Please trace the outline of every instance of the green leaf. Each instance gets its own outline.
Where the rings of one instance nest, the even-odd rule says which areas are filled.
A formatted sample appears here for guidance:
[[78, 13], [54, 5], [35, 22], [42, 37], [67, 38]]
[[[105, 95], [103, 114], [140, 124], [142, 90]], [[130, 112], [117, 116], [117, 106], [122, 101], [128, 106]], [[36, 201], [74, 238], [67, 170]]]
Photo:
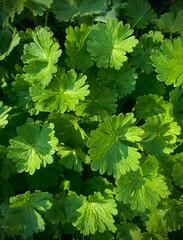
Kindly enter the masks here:
[[12, 31], [13, 30], [9, 27], [7, 26], [0, 28], [0, 61], [6, 58], [19, 43], [20, 39], [19, 35], [16, 32], [16, 30]]
[[80, 28], [77, 26], [73, 29], [71, 26], [66, 29], [66, 39], [65, 44], [66, 48], [66, 52], [68, 56], [66, 59], [66, 61], [69, 67], [72, 68], [76, 69], [76, 68], [81, 71], [84, 72], [90, 67], [93, 65], [93, 62], [88, 52], [87, 51], [87, 47], [86, 42], [88, 38], [88, 35], [90, 31], [90, 27], [83, 23], [84, 24], [81, 24]]
[[3, 7], [6, 12], [7, 12], [6, 15], [5, 23], [7, 24], [9, 20], [10, 17], [12, 23], [14, 20], [15, 14], [19, 14], [23, 11], [24, 7], [24, 4], [26, 0], [2, 0], [1, 2], [3, 3]]
[[84, 101], [80, 102], [75, 108], [76, 115], [84, 117], [86, 116], [90, 118], [93, 121], [99, 121], [104, 120], [104, 118], [115, 113], [117, 105], [116, 103], [117, 101], [117, 95], [113, 90], [112, 92], [109, 88], [103, 87], [99, 87], [100, 83], [96, 79], [92, 79], [88, 79], [89, 84], [90, 94], [86, 97]]
[[116, 178], [118, 178], [122, 175], [131, 170], [135, 171], [138, 169], [140, 154], [137, 148], [130, 145], [130, 141], [131, 142], [141, 141], [141, 136], [144, 132], [139, 128], [132, 125], [135, 121], [134, 115], [132, 113], [128, 113], [125, 115], [121, 113], [117, 116], [110, 116], [105, 118], [104, 123], [100, 123], [98, 129], [91, 132], [91, 137], [88, 142], [89, 151], [91, 159], [91, 167], [93, 171], [99, 170], [100, 174], [108, 173], [108, 175], [112, 175]]
[[8, 157], [14, 162], [18, 172], [29, 172], [30, 175], [34, 174], [35, 171], [41, 167], [46, 167], [47, 164], [51, 164], [53, 161], [53, 155], [57, 149], [57, 145], [58, 141], [54, 135], [53, 124], [46, 122], [45, 121], [41, 127], [38, 121], [34, 123], [33, 119], [28, 119], [25, 124], [17, 128], [17, 135], [14, 139], [10, 139], [10, 143]]
[[183, 59], [183, 39], [179, 37], [178, 38], [171, 40], [169, 39], [163, 40], [161, 50], [156, 50], [154, 54], [152, 54], [151, 58], [153, 62], [153, 64], [157, 73], [157, 77], [159, 81], [164, 82], [168, 85], [174, 84], [172, 86], [177, 87], [183, 84], [183, 75], [182, 71]]
[[82, 127], [80, 126], [81, 120], [82, 119], [72, 114], [65, 114], [55, 113], [51, 113], [48, 118], [49, 121], [55, 125], [56, 136], [58, 137], [59, 141], [65, 143], [70, 146], [74, 148], [84, 148], [88, 139], [88, 137], [86, 133]]
[[53, 34], [48, 27], [42, 28], [44, 27], [36, 27], [35, 31], [32, 31], [33, 42], [24, 45], [24, 50], [22, 58], [23, 62], [25, 65], [23, 69], [25, 73], [25, 80], [30, 83], [32, 84], [41, 86], [43, 88], [47, 86], [51, 80], [52, 78], [53, 73], [56, 73], [57, 69], [55, 65], [57, 62], [61, 54], [61, 50], [59, 49], [59, 45], [57, 41], [53, 38]]
[[178, 154], [175, 156], [177, 156], [176, 161], [173, 166], [172, 173], [173, 180], [176, 186], [180, 186], [178, 187], [183, 188], [183, 153]]
[[54, 12], [56, 18], [60, 21], [68, 21], [78, 16], [83, 16], [95, 14], [98, 14], [104, 11], [105, 11], [106, 7], [105, 4], [105, 0], [99, 0], [101, 1], [95, 0], [55, 0], [53, 4], [53, 8], [54, 8], [53, 12]]
[[169, 231], [175, 231], [179, 229], [180, 230], [183, 226], [183, 198], [180, 198], [180, 200], [173, 199], [168, 202], [168, 209], [164, 217], [165, 218], [168, 230]]
[[147, 27], [151, 22], [153, 20], [156, 18], [156, 15], [151, 6], [147, 0], [138, 0], [134, 2], [133, 0], [129, 0], [127, 5], [125, 9], [125, 14], [128, 21], [133, 27], [133, 29], [135, 25], [138, 29], [143, 29]]
[[38, 16], [37, 15], [41, 16], [45, 13], [43, 12], [50, 8], [52, 3], [53, 3], [53, 0], [26, 0], [25, 5], [27, 7], [32, 11], [34, 16]]
[[122, 240], [138, 240], [141, 238], [139, 238], [141, 230], [140, 230], [136, 224], [125, 222], [121, 222], [119, 226], [118, 224], [117, 239]]
[[10, 177], [10, 175], [15, 173], [15, 169], [13, 164], [12, 161], [7, 158], [7, 154], [8, 152], [7, 148], [1, 145], [0, 146], [0, 177], [1, 177], [6, 180]]
[[41, 232], [45, 230], [45, 224], [44, 220], [41, 215], [40, 212], [44, 212], [48, 209], [50, 209], [52, 205], [51, 201], [52, 199], [52, 195], [46, 192], [36, 191], [32, 195], [29, 191], [24, 194], [21, 194], [10, 198], [10, 202], [8, 206], [8, 204], [1, 205], [1, 210], [4, 218], [3, 221], [3, 225], [2, 227], [8, 235], [17, 235], [26, 238], [31, 236], [35, 233]]
[[4, 106], [3, 102], [1, 100], [0, 102], [0, 129], [5, 127], [8, 123], [9, 112], [11, 111], [12, 107]]
[[168, 236], [164, 234], [158, 234], [150, 232], [143, 232], [140, 237], [139, 240], [169, 240]]
[[139, 39], [139, 42], [135, 48], [131, 55], [132, 55], [133, 58], [131, 60], [133, 64], [134, 64], [136, 68], [140, 69], [141, 72], [149, 73], [153, 71], [154, 71], [154, 69], [152, 65], [153, 63], [150, 57], [155, 51], [155, 50], [159, 49], [161, 43], [164, 37], [162, 33], [158, 31], [152, 31], [152, 30], [147, 33], [143, 34]]
[[91, 194], [88, 198], [88, 200], [83, 196], [79, 196], [79, 197], [71, 192], [70, 192], [66, 198], [65, 203], [66, 213], [68, 220], [72, 221], [72, 224], [77, 227], [77, 228], [83, 235], [95, 234], [96, 231], [102, 232], [102, 233], [107, 230], [114, 232], [116, 231], [116, 226], [115, 228], [113, 216], [117, 214], [116, 204], [113, 198], [107, 196], [103, 197], [100, 192], [95, 192], [93, 196]]
[[166, 33], [172, 33], [170, 34], [176, 33], [180, 34], [183, 33], [183, 20], [182, 22], [183, 16], [183, 10], [179, 10], [177, 13], [171, 12], [167, 12], [162, 15], [161, 16], [156, 22], [157, 27], [159, 28], [161, 32]]
[[169, 113], [172, 108], [172, 105], [164, 100], [163, 97], [164, 96], [159, 96], [155, 94], [149, 94], [147, 95], [139, 96], [134, 107], [135, 112], [138, 119], [145, 119], [149, 117], [153, 117], [153, 116], [158, 114], [161, 113], [161, 114], [165, 113]]
[[[100, 68], [105, 67], [103, 68], [108, 68], [108, 67], [117, 69], [118, 70], [122, 67], [123, 63], [128, 59], [126, 55], [128, 53], [132, 52], [134, 47], [137, 45], [138, 41], [134, 36], [131, 36], [133, 32], [133, 29], [131, 29], [129, 24], [124, 25], [122, 21], [118, 22], [115, 18], [114, 20], [110, 20], [105, 23], [107, 24], [101, 23], [97, 23], [91, 31], [89, 35], [89, 39], [87, 42], [88, 50], [93, 58], [97, 63], [97, 66]], [[101, 48], [101, 44], [102, 42], [102, 46]]]
[[82, 148], [71, 148], [68, 146], [62, 145], [58, 147], [60, 148], [59, 149], [57, 155], [60, 156], [60, 164], [64, 166], [68, 169], [73, 169], [74, 171], [81, 172], [83, 171], [83, 168], [82, 163], [87, 162], [88, 162], [87, 155], [80, 149]]
[[88, 89], [89, 85], [87, 84], [86, 83], [87, 76], [82, 74], [78, 74], [72, 69], [68, 71], [66, 74], [64, 69], [59, 69], [55, 77], [54, 77], [52, 82], [43, 90], [35, 86], [30, 88], [30, 93], [34, 102], [37, 102], [35, 103], [35, 107], [39, 113], [39, 111], [53, 112], [54, 111], [63, 113], [67, 111], [72, 111], [79, 102], [84, 100], [87, 95], [89, 94], [89, 90]]
[[176, 88], [169, 93], [170, 98], [169, 99], [169, 100], [172, 105], [172, 109], [173, 107], [172, 111], [173, 115], [178, 122], [179, 123], [180, 123], [182, 127], [183, 125], [183, 88], [181, 87], [177, 87], [179, 88]]
[[163, 175], [157, 173], [154, 168], [154, 162], [156, 162], [154, 158], [141, 158], [141, 165], [138, 171], [132, 172], [127, 173], [115, 182], [117, 186], [116, 191], [117, 192], [116, 199], [119, 201], [123, 201], [124, 204], [130, 204], [132, 210], [136, 210], [142, 212], [143, 212], [147, 209], [151, 209], [157, 206], [157, 205], [161, 200], [163, 198], [167, 198], [170, 193], [166, 184], [165, 179]]
[[99, 72], [99, 79], [102, 86], [109, 87], [110, 89], [114, 89], [114, 90], [118, 95], [118, 96], [122, 98], [123, 97], [135, 90], [135, 86], [137, 77], [137, 75], [135, 72], [135, 68], [133, 68], [128, 64], [124, 64], [122, 68], [120, 70], [110, 69], [101, 69]]
[[163, 206], [159, 206], [158, 208], [152, 209], [150, 214], [148, 214], [148, 221], [146, 221], [146, 227], [147, 231], [152, 232], [166, 234], [168, 233], [168, 231], [165, 218], [166, 208]]
[[177, 135], [180, 135], [181, 131], [181, 129], [171, 116], [167, 114], [160, 114], [152, 116], [146, 119], [146, 123], [143, 126], [144, 133], [142, 145], [143, 146], [146, 153], [151, 153], [158, 156], [163, 156], [163, 155], [172, 153], [176, 147]]

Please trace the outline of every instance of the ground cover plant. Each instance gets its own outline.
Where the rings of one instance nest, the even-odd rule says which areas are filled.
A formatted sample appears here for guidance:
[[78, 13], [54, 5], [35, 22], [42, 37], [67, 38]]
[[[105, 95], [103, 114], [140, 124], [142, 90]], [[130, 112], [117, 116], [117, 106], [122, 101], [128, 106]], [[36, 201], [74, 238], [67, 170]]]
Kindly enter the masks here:
[[107, 0], [0, 0], [0, 119], [0, 240], [9, 239], [32, 239], [102, 240], [153, 240], [182, 239], [183, 213], [183, 133], [183, 1]]

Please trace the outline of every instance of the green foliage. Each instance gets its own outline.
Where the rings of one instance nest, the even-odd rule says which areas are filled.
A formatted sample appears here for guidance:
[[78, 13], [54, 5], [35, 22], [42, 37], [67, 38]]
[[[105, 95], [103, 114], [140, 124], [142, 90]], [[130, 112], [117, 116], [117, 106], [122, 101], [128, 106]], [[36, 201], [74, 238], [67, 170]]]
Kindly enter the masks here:
[[41, 166], [45, 168], [47, 164], [51, 164], [53, 161], [53, 155], [57, 149], [57, 145], [58, 141], [54, 135], [53, 124], [46, 122], [45, 121], [41, 127], [39, 122], [34, 122], [33, 119], [28, 119], [25, 124], [17, 128], [17, 136], [13, 139], [10, 140], [10, 145], [9, 149], [8, 158], [12, 159], [15, 164], [16, 168], [18, 172], [29, 172], [32, 176], [36, 169], [40, 169]]
[[157, 50], [151, 57], [152, 60], [154, 64], [153, 64], [157, 73], [157, 77], [159, 81], [162, 81], [169, 85], [173, 84], [175, 88], [176, 87], [182, 85], [183, 81], [182, 67], [183, 61], [183, 39], [179, 37], [177, 38], [172, 40], [168, 39], [165, 39], [162, 43], [162, 45], [161, 50]]
[[0, 158], [0, 239], [48, 240], [52, 239], [87, 240], [181, 240], [183, 231], [183, 145], [183, 26], [182, 22], [183, 5], [181, 0], [172, 1], [126, 0], [0, 0]]
[[132, 126], [136, 119], [134, 118], [132, 113], [127, 114], [125, 115], [121, 113], [119, 116], [106, 117], [104, 123], [100, 123], [98, 129], [91, 132], [91, 138], [89, 139], [88, 146], [90, 149], [89, 151], [91, 159], [91, 168], [95, 171], [99, 170], [100, 173], [104, 175], [105, 171], [108, 175], [112, 175], [117, 178], [124, 174], [128, 171], [132, 170], [134, 171], [138, 169], [140, 154], [136, 147], [130, 146], [130, 142], [135, 142], [141, 140], [141, 135], [143, 134], [143, 130], [135, 126]]
[[131, 29], [129, 24], [124, 25], [123, 22], [119, 22], [116, 20], [109, 20], [105, 24], [99, 23], [91, 29], [91, 31], [89, 35], [89, 39], [87, 42], [88, 50], [93, 58], [97, 63], [97, 66], [100, 68], [104, 67], [105, 68], [114, 68], [117, 70], [119, 70], [123, 64], [123, 62], [127, 61], [128, 58], [127, 58], [126, 54], [132, 52], [134, 47], [137, 45], [138, 41], [134, 36], [131, 36], [133, 32], [133, 29]]
[[52, 197], [52, 195], [46, 192], [36, 191], [31, 194], [29, 191], [24, 194], [21, 194], [10, 198], [10, 202], [11, 203], [7, 204], [6, 203], [1, 206], [1, 210], [3, 217], [4, 215], [4, 220], [2, 224], [2, 227], [8, 235], [17, 235], [26, 238], [33, 235], [33, 233], [36, 233], [41, 232], [45, 230], [45, 222], [41, 214], [43, 212], [47, 211], [52, 205], [51, 201]]

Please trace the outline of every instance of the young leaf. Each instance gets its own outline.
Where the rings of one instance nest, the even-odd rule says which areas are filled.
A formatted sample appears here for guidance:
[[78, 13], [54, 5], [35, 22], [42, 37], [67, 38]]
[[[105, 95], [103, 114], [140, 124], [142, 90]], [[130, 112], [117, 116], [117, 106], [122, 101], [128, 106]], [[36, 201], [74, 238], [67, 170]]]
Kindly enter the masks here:
[[80, 28], [77, 26], [73, 29], [71, 26], [66, 29], [66, 39], [65, 44], [66, 48], [66, 52], [68, 56], [66, 59], [66, 61], [69, 67], [72, 68], [76, 69], [76, 68], [81, 71], [84, 72], [90, 67], [93, 65], [93, 62], [88, 52], [87, 51], [87, 47], [86, 42], [90, 31], [90, 27], [83, 23], [84, 24], [81, 24]]
[[81, 233], [85, 235], [94, 234], [98, 231], [103, 232], [107, 230], [114, 232], [116, 231], [116, 226], [115, 228], [113, 216], [117, 214], [116, 204], [113, 198], [107, 196], [103, 197], [100, 192], [94, 192], [94, 195], [89, 195], [88, 200], [83, 196], [79, 196], [79, 197], [71, 192], [66, 198], [65, 203], [66, 213], [67, 217], [72, 223]]
[[24, 64], [25, 80], [32, 84], [41, 86], [43, 88], [47, 86], [51, 80], [52, 78], [53, 73], [57, 72], [57, 68], [55, 65], [57, 62], [61, 54], [61, 50], [59, 49], [59, 45], [53, 37], [53, 34], [48, 27], [42, 28], [44, 27], [36, 27], [35, 31], [32, 31], [33, 42], [24, 45], [24, 52], [22, 58]]
[[154, 154], [158, 156], [162, 156], [165, 154], [169, 154], [173, 152], [176, 147], [177, 135], [180, 135], [181, 131], [180, 127], [169, 114], [160, 114], [147, 118], [146, 122], [143, 126], [144, 134], [142, 145], [143, 146], [146, 153]]
[[10, 143], [8, 157], [14, 162], [18, 172], [29, 172], [30, 175], [34, 174], [35, 171], [41, 167], [46, 167], [47, 164], [51, 164], [53, 161], [53, 155], [57, 149], [57, 145], [58, 141], [54, 135], [53, 124], [48, 124], [48, 122], [44, 122], [42, 128], [38, 122], [34, 122], [33, 119], [28, 119], [25, 124], [17, 128], [17, 135], [14, 139], [10, 139]]
[[125, 14], [128, 21], [134, 28], [135, 25], [138, 29], [142, 29], [146, 28], [149, 23], [156, 18], [156, 15], [151, 6], [147, 0], [138, 0], [134, 2], [133, 0], [129, 0], [127, 5], [125, 9]]
[[135, 68], [133, 68], [128, 64], [124, 64], [121, 68], [120, 70], [110, 69], [101, 69], [99, 72], [99, 76], [100, 84], [103, 86], [111, 88], [109, 89], [114, 89], [114, 90], [118, 95], [121, 98], [129, 94], [134, 90], [135, 90], [135, 86], [137, 77], [137, 75], [135, 72]]
[[161, 16], [156, 22], [157, 27], [162, 31], [160, 32], [167, 33], [172, 33], [170, 34], [176, 33], [180, 34], [183, 33], [183, 20], [182, 22], [183, 16], [183, 10], [179, 10], [177, 13], [171, 12], [167, 12], [162, 15]]
[[55, 15], [56, 18], [60, 21], [66, 21], [73, 20], [74, 17], [79, 16], [83, 16], [95, 14], [98, 14], [106, 10], [105, 0], [99, 0], [101, 1], [95, 0], [80, 0], [82, 1], [74, 0], [70, 1], [54, 0], [53, 5], [54, 10], [53, 11]]
[[114, 20], [110, 20], [105, 23], [97, 23], [96, 25], [91, 31], [89, 35], [89, 39], [87, 42], [88, 50], [93, 58], [97, 63], [97, 66], [100, 68], [104, 67], [105, 68], [114, 68], [118, 71], [122, 66], [125, 61], [127, 61], [127, 57], [126, 54], [132, 52], [134, 47], [137, 45], [138, 41], [134, 36], [131, 36], [133, 32], [133, 29], [131, 29], [129, 24], [124, 25], [123, 22], [118, 22], [115, 18]]
[[156, 206], [160, 202], [162, 198], [167, 198], [170, 193], [166, 184], [164, 176], [157, 173], [154, 168], [154, 158], [142, 158], [141, 161], [141, 166], [138, 171], [132, 172], [127, 173], [116, 181], [117, 188], [116, 189], [117, 193], [116, 198], [119, 201], [123, 201], [124, 204], [130, 204], [132, 210], [136, 210], [142, 212], [143, 212], [147, 209], [151, 209]]
[[118, 178], [122, 175], [131, 170], [135, 171], [138, 169], [140, 154], [137, 148], [131, 146], [130, 143], [131, 142], [141, 141], [141, 135], [143, 134], [143, 130], [133, 125], [136, 119], [134, 118], [132, 113], [128, 113], [125, 115], [121, 113], [120, 115], [116, 116], [110, 116], [105, 118], [104, 123], [100, 123], [98, 129], [91, 132], [91, 137], [88, 142], [88, 147], [90, 148], [89, 152], [91, 157], [91, 167], [93, 171], [99, 170], [101, 174], [107, 173], [108, 175], [112, 175], [116, 178]]
[[174, 84], [172, 86], [177, 87], [183, 84], [183, 75], [182, 71], [183, 59], [183, 39], [179, 37], [173, 40], [168, 39], [164, 40], [163, 39], [161, 50], [156, 50], [154, 54], [152, 54], [151, 58], [153, 62], [153, 64], [157, 73], [157, 77], [159, 81], [164, 82], [168, 85]]
[[10, 198], [10, 204], [5, 204], [1, 205], [1, 209], [3, 217], [4, 217], [2, 227], [8, 235], [17, 235], [21, 237], [26, 238], [31, 236], [35, 233], [41, 232], [45, 230], [45, 224], [44, 220], [41, 215], [40, 212], [44, 212], [51, 208], [52, 204], [51, 202], [52, 198], [52, 195], [46, 192], [36, 191], [31, 194], [29, 191], [24, 194], [21, 194]]
[[69, 70], [66, 74], [64, 69], [59, 69], [56, 75], [51, 83], [43, 91], [42, 89], [35, 86], [30, 88], [30, 93], [32, 97], [33, 101], [35, 101], [35, 107], [39, 113], [39, 111], [53, 112], [54, 111], [63, 113], [67, 111], [72, 111], [79, 102], [84, 100], [85, 97], [89, 94], [89, 90], [88, 89], [89, 85], [87, 83], [86, 85], [86, 80], [87, 76], [82, 74], [77, 74], [73, 69]]
[[159, 96], [155, 94], [149, 94], [147, 95], [139, 96], [134, 107], [136, 114], [138, 119], [147, 119], [145, 118], [151, 117], [160, 113], [162, 114], [165, 113], [169, 113], [172, 108], [172, 105], [164, 100], [163, 97], [164, 96]]
[[8, 123], [9, 112], [11, 111], [12, 107], [4, 106], [3, 102], [1, 100], [0, 102], [0, 129], [5, 127]]

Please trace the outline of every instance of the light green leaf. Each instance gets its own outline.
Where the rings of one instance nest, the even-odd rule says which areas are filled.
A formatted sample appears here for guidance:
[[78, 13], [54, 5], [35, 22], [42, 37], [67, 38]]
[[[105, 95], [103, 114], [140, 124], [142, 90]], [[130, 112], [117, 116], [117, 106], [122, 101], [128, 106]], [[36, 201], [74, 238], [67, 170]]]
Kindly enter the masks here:
[[141, 231], [136, 224], [125, 222], [121, 222], [120, 225], [117, 226], [118, 229], [117, 234], [117, 239], [122, 240], [139, 240], [140, 233]]
[[38, 16], [37, 15], [41, 16], [45, 13], [43, 12], [50, 8], [52, 3], [53, 3], [53, 0], [26, 0], [25, 5], [28, 8], [32, 11], [34, 16]]
[[3, 102], [1, 100], [0, 102], [0, 129], [5, 127], [8, 123], [9, 112], [11, 111], [12, 107], [4, 106]]
[[86, 83], [87, 76], [82, 74], [77, 74], [73, 69], [69, 70], [66, 74], [64, 69], [59, 69], [55, 77], [54, 77], [52, 82], [43, 90], [35, 86], [30, 88], [30, 93], [34, 102], [37, 102], [35, 103], [35, 107], [39, 113], [39, 111], [53, 112], [54, 111], [63, 113], [67, 111], [72, 111], [79, 102], [84, 100], [87, 95], [89, 94], [89, 90], [88, 89], [89, 85], [87, 84]]
[[133, 125], [136, 119], [132, 113], [128, 113], [125, 115], [121, 113], [120, 115], [116, 116], [110, 116], [105, 118], [104, 123], [100, 123], [98, 129], [91, 132], [91, 137], [88, 142], [88, 147], [90, 148], [89, 152], [91, 157], [91, 167], [93, 171], [99, 170], [101, 174], [107, 173], [108, 175], [112, 175], [116, 178], [118, 178], [122, 175], [131, 170], [135, 171], [138, 169], [140, 154], [137, 148], [131, 146], [130, 143], [131, 142], [141, 141], [141, 135], [144, 133], [141, 129]]
[[69, 67], [72, 68], [76, 69], [76, 68], [81, 71], [84, 72], [90, 67], [93, 65], [93, 61], [87, 51], [87, 47], [86, 42], [88, 38], [88, 35], [90, 31], [90, 27], [83, 23], [84, 24], [81, 24], [80, 28], [77, 26], [73, 29], [71, 26], [66, 29], [66, 39], [65, 44], [66, 48], [66, 52], [68, 56], [66, 59], [66, 61]]
[[72, 223], [81, 233], [85, 235], [94, 234], [98, 231], [103, 233], [104, 231], [108, 230], [114, 232], [116, 231], [116, 226], [115, 228], [113, 216], [117, 214], [116, 204], [113, 198], [108, 196], [104, 197], [102, 196], [100, 192], [95, 192], [93, 196], [91, 194], [88, 198], [88, 200], [83, 196], [79, 196], [79, 197], [71, 192], [67, 196], [65, 201], [66, 213], [67, 217]]
[[168, 203], [168, 209], [164, 217], [165, 218], [168, 230], [169, 232], [179, 230], [183, 227], [183, 198], [178, 199], [180, 200], [174, 199], [170, 200]]
[[183, 62], [183, 39], [179, 37], [177, 38], [172, 40], [168, 39], [163, 40], [161, 50], [156, 50], [154, 54], [152, 54], [151, 58], [153, 62], [153, 64], [157, 73], [157, 77], [159, 81], [164, 82], [168, 85], [174, 84], [172, 86], [177, 87], [183, 84], [183, 74], [182, 70]]
[[31, 236], [35, 233], [41, 232], [45, 230], [45, 223], [40, 213], [41, 212], [51, 208], [52, 204], [51, 202], [52, 198], [52, 195], [46, 192], [37, 191], [31, 194], [29, 191], [24, 194], [21, 194], [10, 198], [10, 202], [9, 206], [8, 204], [1, 205], [1, 210], [4, 217], [3, 221], [3, 225], [2, 227], [8, 235], [17, 235], [26, 238]]
[[164, 13], [156, 22], [157, 27], [159, 28], [161, 32], [166, 33], [172, 33], [170, 34], [176, 33], [180, 34], [183, 33], [183, 20], [182, 22], [183, 16], [183, 10], [180, 10], [176, 13], [172, 12], [174, 11]]
[[42, 28], [44, 27], [36, 27], [35, 31], [32, 31], [33, 42], [24, 45], [24, 52], [22, 58], [24, 64], [25, 78], [26, 81], [32, 84], [41, 86], [43, 88], [47, 86], [51, 80], [52, 78], [53, 73], [57, 72], [57, 68], [55, 65], [57, 62], [61, 54], [61, 50], [59, 49], [59, 45], [57, 41], [53, 38], [53, 34], [48, 27]]
[[147, 95], [139, 96], [136, 101], [136, 103], [134, 107], [135, 112], [138, 119], [145, 119], [149, 117], [151, 117], [160, 113], [162, 114], [165, 113], [170, 113], [172, 108], [172, 105], [164, 100], [163, 97], [164, 96], [159, 96], [155, 94], [149, 94]]
[[13, 30], [9, 28], [11, 27], [6, 26], [4, 27], [2, 27], [0, 31], [0, 61], [6, 58], [19, 43], [20, 39], [19, 35], [16, 32], [16, 30], [12, 31]]
[[89, 39], [87, 42], [88, 50], [93, 58], [97, 63], [97, 66], [100, 68], [104, 67], [105, 68], [114, 68], [118, 71], [122, 66], [125, 61], [127, 61], [127, 57], [126, 54], [132, 52], [134, 47], [137, 45], [138, 41], [134, 36], [131, 36], [133, 32], [133, 29], [131, 29], [129, 24], [124, 25], [123, 22], [118, 22], [115, 18], [114, 20], [110, 20], [105, 23], [97, 23], [91, 31], [89, 35]]
[[85, 155], [81, 149], [82, 148], [72, 148], [68, 146], [63, 145], [59, 146], [58, 155], [59, 157], [60, 155], [60, 164], [64, 166], [68, 169], [73, 169], [75, 171], [80, 172], [84, 171], [83, 170], [82, 162], [83, 163], [88, 161], [88, 158], [86, 154]]
[[152, 31], [152, 30], [140, 36], [139, 41], [139, 42], [135, 48], [131, 55], [132, 55], [133, 58], [131, 60], [133, 64], [134, 64], [136, 68], [140, 69], [141, 72], [149, 73], [153, 71], [154, 71], [154, 69], [152, 65], [153, 63], [150, 57], [155, 51], [155, 50], [159, 49], [159, 48], [164, 37], [162, 33], [158, 31]]
[[168, 235], [164, 234], [159, 234], [151, 232], [143, 232], [139, 238], [139, 240], [169, 240], [169, 239]]
[[102, 86], [109, 87], [109, 88], [114, 90], [118, 95], [118, 96], [122, 98], [123, 97], [135, 90], [135, 86], [137, 77], [137, 75], [135, 72], [135, 68], [133, 68], [128, 64], [124, 64], [122, 68], [120, 70], [110, 69], [101, 69], [99, 72], [99, 79]]
[[183, 188], [183, 153], [179, 153], [181, 154], [176, 154], [176, 157], [174, 154], [174, 158], [176, 161], [173, 166], [172, 172], [173, 180], [176, 186], [180, 186], [178, 187]]
[[99, 0], [101, 1], [95, 0], [65, 0], [67, 1], [59, 0], [54, 0], [53, 6], [54, 10], [53, 11], [55, 15], [56, 18], [60, 21], [68, 21], [78, 16], [83, 16], [95, 14], [98, 14], [106, 10], [105, 0]]
[[173, 152], [176, 147], [177, 135], [180, 135], [181, 131], [181, 129], [171, 116], [167, 114], [159, 114], [153, 116], [146, 119], [146, 123], [143, 125], [144, 135], [142, 145], [143, 146], [146, 153], [154, 154], [158, 156], [162, 156], [165, 154], [169, 154]]
[[53, 155], [57, 149], [57, 145], [58, 141], [54, 135], [53, 124], [46, 122], [45, 121], [41, 127], [38, 121], [34, 123], [33, 119], [28, 119], [25, 124], [17, 128], [17, 135], [14, 139], [10, 139], [10, 143], [8, 157], [14, 162], [18, 172], [29, 172], [30, 175], [34, 174], [35, 171], [41, 167], [46, 167], [47, 164], [51, 164], [53, 161]]
[[143, 212], [147, 209], [151, 209], [156, 206], [160, 202], [162, 198], [167, 198], [170, 193], [166, 184], [165, 179], [163, 175], [157, 173], [157, 169], [155, 172], [154, 163], [154, 158], [141, 158], [141, 165], [139, 169], [135, 172], [131, 172], [127, 173], [115, 182], [117, 186], [116, 191], [117, 192], [116, 199], [119, 201], [123, 201], [124, 204], [130, 204], [132, 210], [136, 210], [142, 212]]

